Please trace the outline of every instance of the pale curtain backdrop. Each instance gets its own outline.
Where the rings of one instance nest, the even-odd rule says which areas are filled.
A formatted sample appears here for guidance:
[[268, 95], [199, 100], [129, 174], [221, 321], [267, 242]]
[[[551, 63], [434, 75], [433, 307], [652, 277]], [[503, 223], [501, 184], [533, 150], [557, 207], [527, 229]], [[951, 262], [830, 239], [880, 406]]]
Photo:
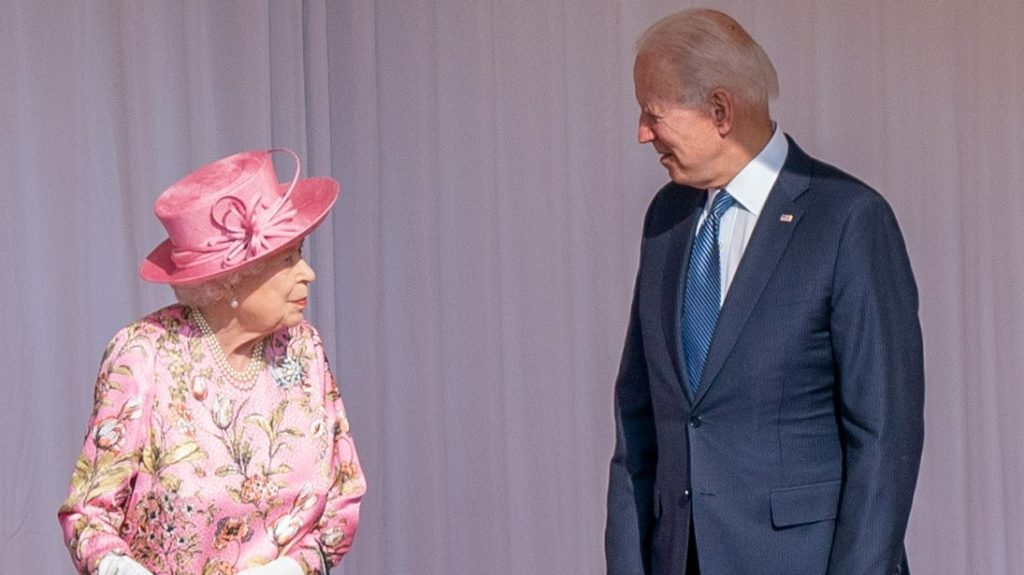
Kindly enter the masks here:
[[[632, 42], [655, 19], [692, 2], [588, 0], [276, 1], [0, 1], [0, 230], [4, 328], [1, 332], [0, 573], [72, 573], [55, 518], [82, 439], [101, 349], [120, 326], [173, 300], [168, 289], [138, 281], [137, 264], [164, 236], [150, 209], [158, 193], [192, 168], [235, 151], [272, 145], [296, 148], [308, 174], [337, 176], [344, 190], [334, 213], [313, 237], [309, 259], [318, 272], [311, 315], [328, 343], [370, 485], [354, 550], [336, 571], [352, 575], [601, 574], [606, 468], [613, 442], [612, 387], [625, 328], [645, 206], [666, 177], [652, 150], [635, 145], [636, 108], [631, 85]], [[1024, 386], [1024, 212], [1019, 194], [1024, 186], [1024, 73], [1024, 5], [1019, 0], [783, 1], [709, 1], [737, 17], [760, 40], [779, 69], [782, 91], [773, 115], [805, 149], [852, 172], [879, 189], [892, 202], [904, 231], [920, 287], [927, 359], [927, 436], [922, 472], [907, 539], [912, 569], [917, 574], [1024, 574]]]

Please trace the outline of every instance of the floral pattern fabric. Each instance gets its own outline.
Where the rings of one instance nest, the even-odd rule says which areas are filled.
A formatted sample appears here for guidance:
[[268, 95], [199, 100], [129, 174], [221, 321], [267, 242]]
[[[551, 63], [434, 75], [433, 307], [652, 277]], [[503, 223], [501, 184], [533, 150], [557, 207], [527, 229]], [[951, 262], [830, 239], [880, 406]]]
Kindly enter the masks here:
[[308, 323], [272, 333], [265, 349], [266, 368], [250, 391], [239, 390], [222, 377], [187, 307], [169, 306], [122, 329], [107, 346], [95, 386], [94, 406], [82, 452], [76, 463], [68, 495], [58, 514], [75, 567], [82, 573], [93, 573], [100, 559], [112, 552], [131, 556], [157, 575], [229, 575], [286, 555], [296, 560], [307, 573], [324, 575], [350, 547], [357, 526], [359, 506], [365, 486], [342, 402], [316, 330]]

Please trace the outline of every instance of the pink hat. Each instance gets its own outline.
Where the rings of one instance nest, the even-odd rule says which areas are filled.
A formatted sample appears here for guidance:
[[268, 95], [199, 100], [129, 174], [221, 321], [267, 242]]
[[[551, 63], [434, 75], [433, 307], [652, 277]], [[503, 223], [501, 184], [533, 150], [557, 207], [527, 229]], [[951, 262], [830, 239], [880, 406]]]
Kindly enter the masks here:
[[[194, 284], [221, 276], [273, 254], [293, 241], [310, 233], [325, 217], [339, 195], [339, 183], [331, 178], [309, 178], [299, 181], [300, 167], [299, 157], [292, 151], [282, 147], [236, 154], [209, 164], [188, 175], [163, 192], [156, 203], [154, 212], [169, 235], [142, 263], [139, 273], [144, 280], [175, 285]], [[296, 159], [296, 172], [290, 184], [279, 184], [271, 159], [272, 152], [287, 152]]]

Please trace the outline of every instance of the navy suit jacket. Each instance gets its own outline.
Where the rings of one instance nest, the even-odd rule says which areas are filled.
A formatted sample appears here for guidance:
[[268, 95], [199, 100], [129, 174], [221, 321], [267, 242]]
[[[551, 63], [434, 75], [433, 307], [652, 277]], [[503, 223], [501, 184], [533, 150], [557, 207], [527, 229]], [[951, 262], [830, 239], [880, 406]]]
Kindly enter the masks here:
[[857, 575], [907, 572], [903, 543], [922, 451], [924, 376], [917, 293], [905, 246], [892, 210], [878, 193], [842, 171], [809, 157], [790, 140], [788, 157], [760, 215], [722, 307], [697, 394], [690, 398], [681, 337], [684, 284], [696, 223], [706, 200], [706, 191], [669, 183], [656, 195], [647, 213], [631, 316], [615, 390], [617, 441], [611, 464], [605, 547], [608, 575], [679, 575], [684, 572], [692, 526], [703, 575]]

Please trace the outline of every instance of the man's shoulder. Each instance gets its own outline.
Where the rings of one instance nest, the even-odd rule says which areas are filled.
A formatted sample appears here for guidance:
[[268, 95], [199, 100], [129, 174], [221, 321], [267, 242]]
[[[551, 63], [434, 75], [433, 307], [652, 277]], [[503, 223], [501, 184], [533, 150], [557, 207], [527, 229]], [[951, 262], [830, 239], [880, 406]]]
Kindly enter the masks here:
[[829, 162], [809, 155], [797, 146], [791, 139], [790, 155], [782, 171], [795, 171], [805, 175], [807, 184], [806, 196], [812, 201], [826, 202], [835, 209], [868, 205], [879, 203], [887, 205], [887, 201], [872, 185]]
[[649, 205], [645, 219], [645, 229], [648, 234], [652, 233], [657, 234], [671, 228], [690, 215], [696, 207], [703, 205], [705, 191], [687, 186], [669, 182], [662, 187], [654, 196]]

